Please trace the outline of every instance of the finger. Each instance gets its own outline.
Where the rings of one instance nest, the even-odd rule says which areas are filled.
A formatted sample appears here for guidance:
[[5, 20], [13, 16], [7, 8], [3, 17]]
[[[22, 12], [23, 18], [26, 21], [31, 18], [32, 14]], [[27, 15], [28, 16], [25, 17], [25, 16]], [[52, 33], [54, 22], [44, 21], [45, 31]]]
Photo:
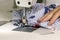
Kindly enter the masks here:
[[55, 14], [51, 19], [51, 20], [48, 24], [48, 25], [52, 25], [60, 15], [60, 11], [59, 11], [56, 13]]
[[36, 21], [40, 23], [47, 15], [48, 17], [48, 14], [46, 14], [44, 15], [44, 16], [37, 20], [39, 21]]
[[53, 15], [51, 12], [50, 14], [49, 14], [42, 20], [40, 21], [43, 22], [50, 20]]
[[44, 22], [51, 19], [51, 18], [60, 8], [60, 7], [58, 7], [52, 11], [49, 12], [45, 17], [41, 19], [41, 22]]
[[42, 21], [47, 15], [48, 17], [48, 13], [46, 14], [42, 17], [39, 19], [38, 20], [38, 21]]
[[45, 16], [44, 16], [39, 20], [42, 22], [46, 21], [50, 19], [50, 16], [51, 18], [54, 13], [54, 9], [53, 11], [48, 12], [50, 13], [45, 14]]
[[60, 9], [60, 7], [57, 8], [52, 11], [51, 11], [44, 16], [40, 19], [38, 19], [38, 21], [43, 22], [49, 20], [50, 20], [50, 19], [55, 13], [56, 12]]

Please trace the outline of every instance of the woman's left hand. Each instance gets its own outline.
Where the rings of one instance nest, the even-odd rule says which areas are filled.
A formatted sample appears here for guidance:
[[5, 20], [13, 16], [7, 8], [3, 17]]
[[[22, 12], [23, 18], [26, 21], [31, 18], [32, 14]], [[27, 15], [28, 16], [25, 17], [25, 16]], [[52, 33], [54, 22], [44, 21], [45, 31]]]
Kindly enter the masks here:
[[49, 20], [49, 21], [48, 25], [52, 25], [56, 20], [57, 19], [60, 17], [60, 7], [58, 7], [52, 11], [48, 13], [40, 19], [37, 21], [42, 22], [44, 22]]

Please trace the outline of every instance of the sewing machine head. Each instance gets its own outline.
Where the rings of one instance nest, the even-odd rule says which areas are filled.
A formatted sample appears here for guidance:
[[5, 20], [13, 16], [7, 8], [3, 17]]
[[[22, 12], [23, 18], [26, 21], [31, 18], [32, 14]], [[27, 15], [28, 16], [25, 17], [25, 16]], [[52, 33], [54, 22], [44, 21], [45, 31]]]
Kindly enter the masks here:
[[22, 17], [21, 21], [22, 21], [18, 28], [17, 28], [13, 30], [19, 31], [17, 30], [22, 31], [31, 32], [35, 30], [36, 29], [31, 26], [27, 24], [29, 23], [28, 22], [26, 16], [26, 12], [28, 9], [30, 13], [30, 8], [36, 4], [37, 0], [14, 0], [16, 1], [16, 5], [19, 7], [22, 7], [23, 11], [22, 15], [23, 13]]
[[[22, 21], [25, 25], [27, 19], [26, 18], [26, 8], [30, 9], [31, 7], [36, 4], [37, 0], [16, 0], [16, 5], [19, 7], [24, 7], [22, 8], [23, 10], [23, 15], [22, 18], [23, 16]], [[30, 11], [32, 10], [28, 10]]]
[[20, 7], [27, 7], [28, 8], [36, 4], [37, 0], [16, 0], [16, 5]]

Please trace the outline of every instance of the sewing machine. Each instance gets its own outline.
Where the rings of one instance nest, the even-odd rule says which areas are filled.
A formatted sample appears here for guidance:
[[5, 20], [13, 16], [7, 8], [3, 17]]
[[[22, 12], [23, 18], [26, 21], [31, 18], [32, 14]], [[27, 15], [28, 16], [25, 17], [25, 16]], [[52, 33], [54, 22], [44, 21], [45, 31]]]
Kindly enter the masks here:
[[[26, 11], [29, 11], [29, 14], [31, 11], [31, 7], [34, 6], [36, 4], [37, 0], [16, 0], [16, 4], [18, 7], [21, 7], [23, 11], [22, 12], [23, 15], [22, 15], [21, 22], [19, 22], [20, 24], [18, 25], [18, 28], [14, 29], [15, 31], [28, 31], [28, 32], [31, 32], [37, 29], [37, 28], [39, 28], [41, 25], [42, 27], [47, 28], [48, 27], [48, 29], [51, 29], [54, 28], [54, 24], [53, 27], [50, 27], [49, 25], [47, 25], [48, 24], [48, 21], [43, 23], [41, 23], [40, 24], [37, 22], [38, 18], [41, 18], [44, 15], [44, 12], [45, 12], [45, 8], [43, 7], [43, 9], [40, 10], [38, 7], [41, 7], [39, 6], [37, 7], [39, 10], [38, 12], [37, 9], [33, 9], [37, 11], [36, 13], [33, 14], [31, 14], [31, 16], [29, 17], [28, 18], [30, 18], [30, 19], [28, 19], [28, 21], [27, 21], [27, 16], [26, 16], [28, 13], [26, 13]], [[35, 26], [28, 25], [31, 24]], [[29, 21], [30, 23], [28, 24], [28, 21]], [[37, 25], [35, 24], [38, 23]], [[33, 17], [33, 20], [32, 17]], [[36, 6], [35, 6], [36, 7]], [[34, 12], [35, 12], [35, 11]], [[33, 24], [32, 23], [33, 23]], [[35, 27], [36, 26], [36, 27]]]
[[35, 29], [31, 27], [33, 26], [28, 25], [28, 23], [26, 15], [27, 15], [26, 10], [30, 10], [28, 11], [31, 12], [31, 7], [36, 4], [37, 0], [16, 0], [16, 5], [21, 8], [22, 8], [23, 12], [23, 14], [21, 20], [21, 24], [18, 25], [20, 26], [16, 29], [13, 30], [20, 30], [18, 31], [22, 30], [26, 31], [24, 30], [26, 29], [30, 31], [36, 30]]

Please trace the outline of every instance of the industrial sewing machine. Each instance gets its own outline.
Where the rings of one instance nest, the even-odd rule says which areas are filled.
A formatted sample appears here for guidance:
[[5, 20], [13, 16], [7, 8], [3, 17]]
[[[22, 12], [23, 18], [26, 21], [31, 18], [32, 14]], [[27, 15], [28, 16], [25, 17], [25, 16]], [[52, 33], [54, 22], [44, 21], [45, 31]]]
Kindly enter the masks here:
[[[51, 29], [54, 28], [54, 25], [51, 26], [51, 28], [48, 24], [49, 21], [41, 23], [40, 24], [37, 22], [38, 18], [41, 18], [44, 14], [45, 10], [46, 12], [45, 8], [44, 8], [40, 10], [35, 13], [33, 14], [35, 15], [32, 15], [28, 18], [30, 18], [28, 21], [27, 18], [27, 14], [29, 14], [31, 11], [31, 7], [35, 5], [37, 1], [38, 0], [16, 0], [16, 4], [17, 6], [22, 8], [23, 12], [22, 10], [23, 13], [21, 14], [23, 14], [21, 19], [21, 23], [20, 23], [18, 28], [17, 28], [13, 30], [22, 31], [26, 31], [31, 32], [35, 30], [41, 26], [45, 28]], [[29, 20], [30, 24], [34, 25], [34, 26], [29, 25], [28, 22]], [[29, 11], [29, 13], [25, 13], [27, 12], [25, 11]], [[56, 6], [54, 5], [53, 5], [54, 7]], [[34, 19], [31, 19], [32, 17]], [[33, 9], [36, 10], [38, 9]], [[40, 6], [39, 5], [39, 7], [40, 7]], [[37, 8], [38, 8], [38, 7], [37, 6]], [[53, 8], [53, 7], [52, 6], [52, 8]], [[34, 10], [34, 12], [35, 12], [35, 11]], [[33, 23], [34, 24], [32, 24], [32, 23]], [[37, 23], [39, 24], [36, 24]]]
[[36, 4], [37, 0], [16, 0], [16, 5], [21, 8], [22, 8], [23, 12], [23, 17], [22, 15], [21, 23], [18, 28], [14, 29], [15, 30], [20, 31], [24, 30], [22, 31], [32, 31], [36, 29], [31, 27], [33, 26], [28, 25], [28, 23], [26, 15], [27, 15], [26, 10], [30, 10], [28, 11], [31, 12], [31, 7]]

